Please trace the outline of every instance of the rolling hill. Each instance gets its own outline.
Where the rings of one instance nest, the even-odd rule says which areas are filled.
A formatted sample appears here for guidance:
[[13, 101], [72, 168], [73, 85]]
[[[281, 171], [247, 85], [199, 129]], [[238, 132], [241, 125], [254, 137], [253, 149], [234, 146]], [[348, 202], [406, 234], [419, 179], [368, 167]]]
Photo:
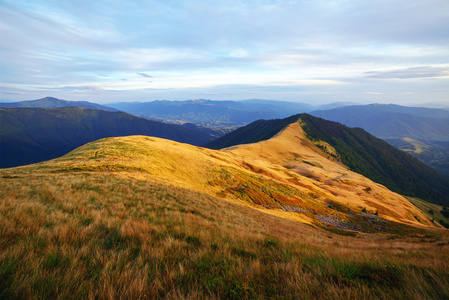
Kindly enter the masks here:
[[364, 175], [378, 183], [382, 184], [395, 191], [406, 195], [418, 197], [440, 204], [449, 204], [449, 179], [423, 163], [359, 128], [350, 128], [335, 122], [328, 121], [306, 114], [302, 114], [282, 120], [261, 120], [248, 125], [206, 144], [208, 148], [219, 149], [240, 144], [257, 142], [265, 138], [266, 128], [276, 129], [271, 132], [268, 138], [279, 131], [295, 118], [301, 118], [305, 123], [303, 127], [309, 138], [317, 142], [323, 141], [332, 147], [321, 146], [323, 151], [329, 151], [328, 155], [337, 159], [354, 171]]
[[88, 143], [57, 159], [37, 164], [0, 170], [2, 180], [0, 214], [2, 225], [0, 233], [0, 298], [106, 298], [110, 297], [143, 298], [291, 298], [304, 297], [312, 299], [379, 298], [444, 298], [448, 296], [449, 235], [446, 230], [435, 228], [431, 221], [404, 197], [350, 170], [330, 154], [336, 154], [330, 144], [311, 140], [305, 131], [306, 125], [313, 124], [304, 114], [294, 119], [270, 139], [220, 150], [213, 150], [155, 137], [141, 136], [111, 137]]
[[102, 105], [85, 101], [69, 101], [56, 98], [52, 97], [47, 97], [36, 100], [33, 100], [16, 102], [0, 103], [0, 108], [46, 108], [69, 107], [80, 107], [93, 109], [104, 110], [113, 112], [117, 112], [117, 109]]
[[74, 107], [63, 107], [59, 108], [0, 108], [0, 126], [1, 130], [0, 137], [0, 167], [4, 168], [38, 162], [58, 157], [84, 144], [104, 137], [121, 136], [140, 134], [160, 137], [197, 145], [201, 145], [215, 137], [214, 133], [204, 132], [203, 130], [158, 122], [139, 118], [125, 113]]

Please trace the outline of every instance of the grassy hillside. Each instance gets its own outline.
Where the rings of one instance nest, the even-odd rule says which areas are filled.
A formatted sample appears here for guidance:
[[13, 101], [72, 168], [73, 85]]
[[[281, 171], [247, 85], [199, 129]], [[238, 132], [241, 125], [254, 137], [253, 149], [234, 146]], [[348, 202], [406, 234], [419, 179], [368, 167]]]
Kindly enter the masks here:
[[[155, 138], [136, 136], [104, 139], [84, 146], [59, 159], [33, 165], [1, 170], [0, 209], [0, 298], [39, 298], [43, 299], [68, 298], [170, 298], [221, 298], [236, 299], [249, 298], [368, 299], [391, 298], [400, 299], [449, 298], [449, 235], [447, 231], [425, 227], [416, 228], [406, 225], [406, 210], [418, 214], [396, 195], [326, 158], [319, 148], [306, 141], [297, 123], [270, 141], [223, 151], [215, 151]], [[346, 215], [353, 217], [371, 233], [344, 230], [318, 222], [318, 214], [324, 223], [335, 215], [342, 220]], [[378, 218], [345, 201], [383, 204]], [[393, 207], [402, 217], [391, 214], [386, 207]], [[298, 143], [289, 148], [285, 147], [299, 136]], [[333, 180], [324, 176], [334, 176], [339, 172], [346, 172]], [[281, 206], [270, 208], [275, 199]], [[409, 224], [422, 224], [411, 220]], [[377, 226], [381, 230], [369, 231]]]
[[197, 145], [201, 145], [213, 138], [213, 136], [200, 130], [143, 119], [124, 113], [73, 107], [64, 107], [60, 108], [0, 108], [0, 164], [2, 168], [33, 163], [54, 158], [65, 154], [79, 146], [104, 137], [133, 135], [138, 134], [160, 137]]
[[388, 187], [388, 188], [402, 194], [422, 198], [438, 204], [449, 204], [449, 178], [439, 173], [413, 157], [395, 148], [382, 140], [376, 138], [360, 128], [350, 128], [340, 124], [303, 114], [300, 119], [305, 123], [304, 130], [311, 139], [325, 141], [335, 148], [338, 154], [339, 159], [352, 170]]
[[[449, 179], [411, 156], [399, 150], [380, 139], [376, 138], [360, 128], [350, 128], [340, 124], [311, 116], [307, 114], [302, 114], [279, 120], [260, 120], [234, 131], [206, 144], [209, 148], [223, 148], [241, 144], [257, 142], [274, 136], [289, 124], [300, 118], [305, 132], [328, 156], [340, 161], [353, 171], [362, 174], [374, 181], [384, 185], [393, 190], [402, 194], [423, 198], [435, 203], [445, 204], [449, 203]], [[320, 146], [320, 141], [326, 142]]]

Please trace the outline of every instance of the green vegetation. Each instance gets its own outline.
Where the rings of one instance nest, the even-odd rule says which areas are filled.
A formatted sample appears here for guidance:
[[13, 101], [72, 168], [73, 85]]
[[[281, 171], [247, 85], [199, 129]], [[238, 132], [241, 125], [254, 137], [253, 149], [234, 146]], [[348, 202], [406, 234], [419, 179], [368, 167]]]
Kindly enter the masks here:
[[380, 139], [376, 138], [360, 128], [350, 128], [338, 123], [332, 122], [311, 116], [306, 114], [302, 114], [301, 119], [304, 124], [303, 128], [309, 138], [315, 141], [325, 141], [335, 148], [339, 155], [339, 159], [352, 170], [365, 176], [376, 182], [384, 185], [388, 188], [401, 194], [422, 198], [438, 204], [449, 204], [449, 179], [428, 166], [407, 154], [397, 149]]
[[333, 157], [340, 160], [353, 171], [361, 174], [377, 182], [398, 193], [410, 196], [422, 198], [436, 203], [449, 204], [449, 178], [437, 172], [423, 163], [359, 128], [350, 128], [340, 124], [311, 116], [307, 114], [302, 114], [279, 120], [259, 120], [206, 144], [210, 148], [217, 149], [269, 139], [275, 135], [288, 125], [300, 119], [304, 123], [303, 128], [309, 138], [317, 143], [322, 150], [327, 152], [326, 146], [319, 144], [318, 141], [324, 141], [333, 147], [338, 154], [328, 153]]
[[[105, 138], [86, 145], [58, 159], [34, 165], [0, 170], [0, 299], [32, 298], [39, 299], [121, 298], [144, 299], [222, 298], [227, 299], [296, 299], [417, 299], [428, 298], [443, 299], [449, 297], [449, 231], [436, 228], [417, 228], [387, 220], [376, 215], [372, 206], [350, 208], [343, 203], [327, 199], [264, 175], [263, 169], [226, 152], [214, 151], [150, 137]], [[364, 186], [359, 191], [368, 194], [376, 190]], [[307, 216], [308, 224], [297, 222]], [[326, 166], [313, 164], [318, 171]]]
[[425, 214], [426, 214], [433, 223], [437, 225], [439, 224], [446, 228], [449, 228], [449, 208], [438, 205], [416, 198], [408, 197], [408, 200], [417, 207]]
[[443, 207], [443, 208], [440, 212], [444, 217], [449, 219], [449, 208], [447, 207]]

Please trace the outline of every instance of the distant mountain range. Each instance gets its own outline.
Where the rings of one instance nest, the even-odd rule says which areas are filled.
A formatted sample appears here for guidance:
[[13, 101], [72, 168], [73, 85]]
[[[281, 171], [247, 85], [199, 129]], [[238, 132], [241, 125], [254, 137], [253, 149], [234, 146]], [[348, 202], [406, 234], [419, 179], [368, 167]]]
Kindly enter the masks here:
[[301, 103], [252, 99], [253, 100], [235, 101], [188, 100], [186, 101], [163, 101], [110, 103], [109, 106], [132, 114], [148, 118], [167, 121], [168, 120], [174, 120], [206, 125], [211, 127], [242, 126], [259, 119], [267, 119], [284, 118], [296, 113], [307, 112], [313, 110], [313, 106], [307, 104]]
[[329, 120], [341, 123], [350, 127], [359, 127], [382, 139], [401, 138], [407, 137], [408, 138], [424, 140], [449, 140], [449, 111], [442, 109], [436, 109], [420, 107], [408, 107], [390, 104], [386, 105], [380, 104], [373, 104], [369, 105], [358, 105], [341, 107], [329, 110], [314, 111], [309, 114]]
[[120, 111], [117, 109], [102, 105], [85, 101], [70, 101], [59, 99], [52, 97], [46, 97], [41, 99], [33, 100], [16, 102], [12, 102], [0, 103], [0, 108], [45, 108], [68, 107], [79, 107], [95, 109], [104, 110], [114, 112]]
[[146, 135], [164, 138], [200, 146], [216, 137], [212, 131], [207, 132], [195, 126], [182, 126], [143, 119], [123, 112], [112, 112], [103, 110], [75, 107], [61, 107], [57, 108], [0, 108], [0, 167], [4, 168], [33, 163], [58, 157], [65, 154], [82, 145], [101, 138], [134, 135]]
[[443, 175], [406, 153], [377, 138], [360, 128], [351, 128], [336, 122], [329, 121], [306, 114], [302, 114], [279, 120], [257, 121], [234, 131], [206, 144], [207, 148], [220, 149], [240, 144], [253, 143], [270, 138], [275, 135], [294, 120], [300, 118], [303, 123], [303, 128], [309, 138], [316, 142], [323, 141], [335, 149], [336, 153], [332, 152], [329, 147], [318, 144], [322, 150], [339, 160], [353, 171], [361, 174], [399, 193], [410, 196], [419, 197], [440, 204], [449, 204], [449, 178]]

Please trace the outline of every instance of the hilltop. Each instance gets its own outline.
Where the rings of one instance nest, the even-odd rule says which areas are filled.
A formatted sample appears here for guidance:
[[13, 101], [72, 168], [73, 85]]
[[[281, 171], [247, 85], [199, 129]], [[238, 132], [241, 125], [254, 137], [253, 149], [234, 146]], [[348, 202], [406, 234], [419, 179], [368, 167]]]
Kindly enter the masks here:
[[0, 108], [0, 125], [2, 129], [0, 133], [0, 168], [10, 167], [43, 161], [61, 156], [82, 145], [105, 137], [134, 135], [139, 134], [155, 136], [193, 144], [200, 145], [216, 137], [213, 132], [206, 132], [194, 126], [188, 127], [148, 120], [125, 113], [77, 107], [61, 107], [57, 108]]
[[[336, 122], [332, 122], [306, 114], [303, 114], [280, 120], [261, 120], [238, 129], [206, 144], [206, 147], [214, 149], [224, 148], [240, 144], [257, 142], [274, 135], [281, 130], [295, 118], [300, 118], [304, 123], [303, 128], [309, 138], [314, 141], [328, 155], [348, 166], [352, 171], [362, 174], [374, 181], [384, 185], [395, 191], [406, 195], [423, 198], [435, 203], [447, 205], [449, 201], [449, 189], [448, 185], [449, 179], [416, 159], [392, 146], [382, 140], [371, 135], [362, 129], [358, 128], [350, 128]], [[272, 132], [265, 129], [272, 128]]]

